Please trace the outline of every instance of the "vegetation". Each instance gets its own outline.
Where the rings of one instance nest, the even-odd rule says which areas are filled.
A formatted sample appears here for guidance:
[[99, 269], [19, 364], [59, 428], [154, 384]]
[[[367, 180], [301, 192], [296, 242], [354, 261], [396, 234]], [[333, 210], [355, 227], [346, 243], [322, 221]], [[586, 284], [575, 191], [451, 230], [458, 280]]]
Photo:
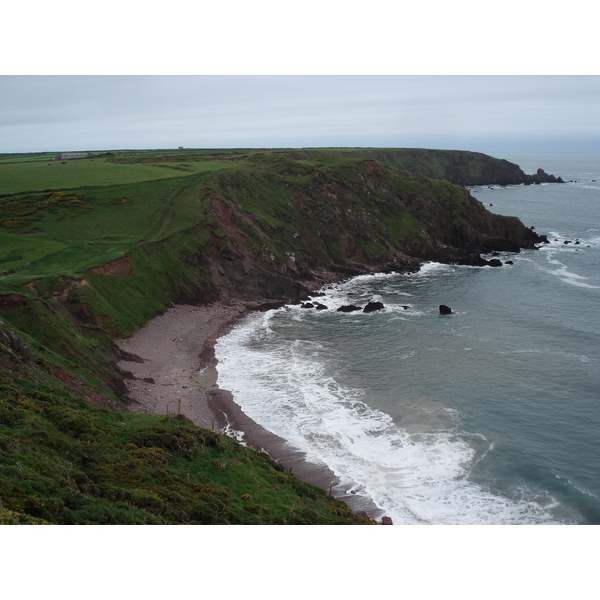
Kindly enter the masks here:
[[182, 417], [167, 418], [92, 408], [84, 401], [65, 392], [26, 380], [15, 379], [0, 385], [0, 458], [2, 465], [2, 484], [0, 488], [0, 524], [347, 524], [368, 522], [352, 514], [346, 506], [330, 497], [321, 489], [301, 482], [265, 454], [250, 450], [224, 435], [198, 428]]
[[369, 149], [260, 151], [239, 149], [218, 151], [199, 150], [118, 152], [112, 157], [51, 162], [47, 154], [0, 156], [0, 523], [365, 523], [319, 489], [303, 484], [270, 459], [222, 435], [196, 427], [187, 420], [129, 413], [123, 403], [123, 378], [114, 365], [120, 354], [114, 340], [130, 335], [174, 302], [203, 303], [216, 300], [223, 294], [259, 299], [293, 300], [317, 269], [397, 267], [457, 243], [467, 245], [471, 230], [489, 226], [464, 188], [425, 175], [440, 176], [466, 164], [481, 171], [490, 159], [463, 153]]

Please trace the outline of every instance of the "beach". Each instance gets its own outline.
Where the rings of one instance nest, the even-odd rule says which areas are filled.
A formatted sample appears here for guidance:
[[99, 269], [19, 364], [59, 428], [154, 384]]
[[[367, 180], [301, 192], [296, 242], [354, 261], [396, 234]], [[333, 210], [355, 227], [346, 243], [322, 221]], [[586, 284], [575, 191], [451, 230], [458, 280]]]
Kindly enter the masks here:
[[215, 391], [217, 376], [212, 348], [218, 335], [247, 312], [245, 304], [238, 302], [200, 306], [180, 305], [169, 308], [166, 312], [152, 320], [130, 338], [120, 343], [121, 349], [139, 358], [135, 360], [123, 360], [118, 363], [118, 367], [131, 374], [132, 378], [126, 380], [128, 395], [133, 401], [129, 408], [134, 412], [150, 412], [162, 415], [181, 414], [200, 427], [214, 429], [217, 425], [216, 416], [209, 407], [210, 396]]
[[370, 518], [377, 519], [384, 514], [370, 501], [339, 488], [339, 479], [325, 465], [307, 461], [303, 452], [297, 450], [281, 438], [268, 431], [247, 417], [235, 403], [231, 394], [217, 385], [218, 372], [214, 349], [215, 341], [251, 311], [264, 310], [265, 306], [236, 299], [202, 306], [175, 305], [150, 321], [130, 338], [119, 342], [119, 346], [126, 354], [127, 360], [118, 361], [118, 367], [128, 374], [125, 381], [129, 400], [128, 409], [133, 412], [147, 412], [162, 415], [183, 415], [199, 427], [220, 431], [255, 449], [265, 452], [302, 480], [320, 487], [348, 504], [354, 512], [365, 511]]

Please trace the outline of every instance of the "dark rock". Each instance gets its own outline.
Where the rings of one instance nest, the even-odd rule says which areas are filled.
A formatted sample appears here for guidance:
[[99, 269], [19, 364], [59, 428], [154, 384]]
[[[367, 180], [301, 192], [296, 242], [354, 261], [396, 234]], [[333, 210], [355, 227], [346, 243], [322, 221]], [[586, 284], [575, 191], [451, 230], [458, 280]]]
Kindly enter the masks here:
[[320, 303], [317, 303], [315, 307], [317, 311], [318, 310], [326, 310], [329, 308], [325, 305]]
[[504, 264], [508, 265], [512, 265], [514, 264], [512, 260], [508, 260], [507, 262], [506, 260]]
[[500, 267], [502, 266], [502, 262], [498, 259], [492, 259], [488, 261], [487, 260], [487, 265], [493, 267]]
[[452, 312], [451, 308], [443, 304], [439, 306], [439, 313], [442, 314], [452, 314]]
[[459, 265], [474, 266], [485, 266], [488, 262], [479, 255], [475, 253], [476, 254], [468, 254], [463, 256], [452, 262]]
[[557, 178], [553, 175], [548, 174], [542, 169], [540, 167], [534, 175], [525, 175], [525, 183], [532, 183], [536, 185], [543, 183], [565, 183], [560, 177]]
[[371, 301], [364, 307], [363, 312], [367, 313], [382, 310], [385, 308], [383, 303], [381, 302], [375, 302]]
[[143, 381], [147, 383], [154, 384], [155, 384], [155, 380], [151, 377], [145, 377], [147, 378], [143, 378]]
[[384, 525], [393, 525], [393, 522], [391, 518], [387, 516], [383, 516], [381, 520], [381, 524]]
[[337, 309], [337, 312], [350, 312], [363, 310], [359, 307], [354, 305], [343, 305]]
[[270, 310], [277, 309], [285, 304], [282, 302], [265, 302], [258, 305], [252, 306], [250, 310], [255, 310], [259, 312], [266, 312]]
[[344, 266], [340, 265], [329, 265], [329, 271], [352, 277], [362, 275], [364, 271], [351, 267]]
[[301, 308], [306, 309], [314, 308], [314, 306], [311, 302], [301, 303]]

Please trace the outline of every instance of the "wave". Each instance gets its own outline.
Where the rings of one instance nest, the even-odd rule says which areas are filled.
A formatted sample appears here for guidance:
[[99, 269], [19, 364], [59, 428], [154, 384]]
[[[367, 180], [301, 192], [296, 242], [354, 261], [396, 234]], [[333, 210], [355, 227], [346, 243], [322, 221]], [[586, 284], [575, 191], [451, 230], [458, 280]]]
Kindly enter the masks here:
[[[515, 491], [514, 498], [498, 494], [472, 482], [468, 477], [474, 467], [492, 447], [484, 436], [460, 432], [457, 427], [457, 414], [431, 401], [412, 406], [407, 402], [402, 408], [409, 422], [412, 416], [422, 427], [400, 426], [391, 416], [367, 405], [364, 390], [340, 384], [335, 378], [335, 367], [326, 358], [330, 349], [325, 341], [318, 342], [290, 335], [288, 339], [276, 331], [281, 323], [290, 326], [292, 314], [283, 309], [257, 315], [252, 315], [216, 343], [215, 350], [218, 361], [218, 385], [231, 391], [236, 402], [249, 417], [306, 453], [308, 459], [326, 464], [340, 479], [344, 492], [368, 496], [398, 524], [548, 523], [553, 521], [548, 509], [554, 501], [550, 498], [541, 499]], [[330, 298], [350, 292], [359, 293], [367, 279], [330, 290]]]
[[[540, 265], [541, 269], [560, 278], [565, 283], [578, 287], [592, 289], [600, 289], [600, 285], [594, 285], [590, 283], [585, 283], [591, 278], [571, 271], [569, 266], [557, 258], [557, 256], [584, 252], [590, 248], [597, 248], [600, 244], [600, 236], [592, 236], [588, 238], [570, 238], [556, 231], [549, 232], [549, 239], [550, 243], [541, 248], [546, 254], [547, 263], [558, 268], [545, 268]], [[591, 229], [587, 233], [596, 233], [597, 230]], [[577, 243], [572, 242], [574, 239]]]

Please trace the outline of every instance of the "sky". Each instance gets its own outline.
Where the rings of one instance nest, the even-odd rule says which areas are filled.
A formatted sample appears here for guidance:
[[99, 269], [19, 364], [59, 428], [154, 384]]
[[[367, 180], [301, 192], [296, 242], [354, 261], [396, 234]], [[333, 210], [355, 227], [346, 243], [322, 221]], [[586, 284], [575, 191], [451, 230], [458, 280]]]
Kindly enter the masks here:
[[500, 7], [470, 0], [409, 3], [386, 0], [304, 0], [302, 4], [265, 0], [204, 3], [183, 1], [143, 11], [138, 3], [106, 0], [100, 5], [64, 0], [59, 4], [39, 4], [32, 20], [30, 3], [9, 3], [2, 11], [6, 26], [0, 39], [0, 152], [27, 152], [161, 148], [416, 147], [469, 150], [487, 153], [550, 152], [600, 152], [600, 77], [596, 61], [597, 20], [589, 17], [589, 1], [575, 0], [557, 10], [538, 0], [505, 0]]
[[600, 152], [600, 76], [589, 75], [245, 75], [0, 75], [0, 152], [20, 152], [163, 148], [251, 148], [308, 147], [420, 147], [495, 152]]

